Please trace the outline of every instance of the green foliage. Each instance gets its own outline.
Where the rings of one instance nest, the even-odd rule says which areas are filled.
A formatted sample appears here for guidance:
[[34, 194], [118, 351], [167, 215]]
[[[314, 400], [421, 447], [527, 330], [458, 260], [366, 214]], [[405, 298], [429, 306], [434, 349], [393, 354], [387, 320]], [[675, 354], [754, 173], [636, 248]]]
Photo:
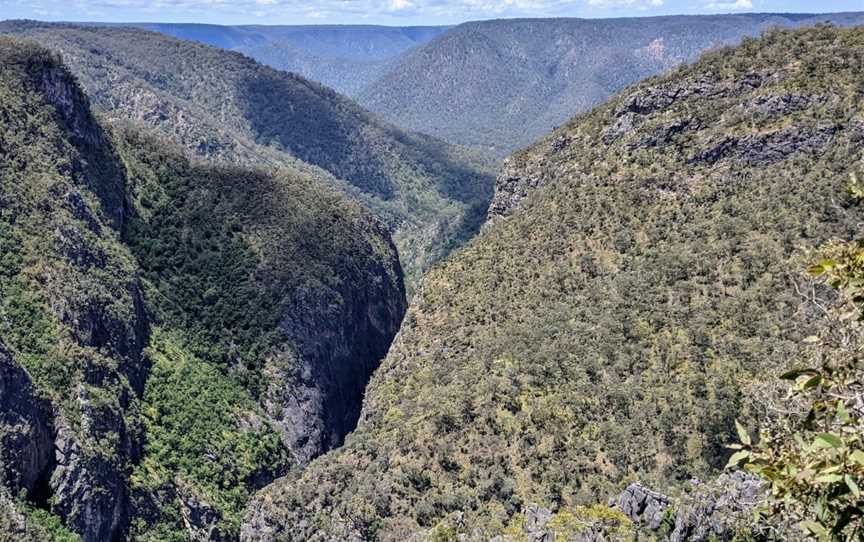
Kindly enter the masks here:
[[[145, 541], [186, 540], [183, 503], [200, 505], [221, 535], [236, 539], [243, 509], [252, 494], [294, 465], [287, 446], [262, 410], [259, 395], [265, 384], [288, 396], [294, 389], [292, 362], [321, 345], [320, 336], [350, 333], [357, 320], [384, 336], [395, 328], [405, 303], [401, 270], [386, 228], [365, 209], [304, 173], [280, 169], [272, 172], [197, 162], [135, 128], [117, 122], [108, 132], [92, 117], [86, 98], [57, 58], [39, 46], [0, 35], [0, 286], [0, 340], [32, 376], [40, 394], [50, 403], [56, 427], [71, 428], [71, 490], [49, 496], [51, 509], [74, 529], [89, 528], [100, 520], [115, 522], [108, 507], [125, 513], [125, 502], [109, 502], [96, 511], [90, 498], [131, 494], [129, 538]], [[346, 356], [361, 387], [379, 355], [361, 335], [358, 348], [349, 337]], [[278, 354], [285, 375], [264, 375], [263, 366]], [[315, 330], [295, 329], [291, 318], [314, 320]], [[345, 425], [352, 423], [353, 405], [346, 407]], [[337, 357], [328, 351], [308, 363]], [[160, 326], [150, 338], [150, 323]]]
[[41, 542], [80, 542], [81, 538], [77, 535], [64, 527], [60, 518], [45, 510], [24, 506], [25, 514], [28, 530], [28, 535], [33, 537]]
[[546, 528], [555, 535], [556, 539], [569, 540], [577, 539], [578, 534], [599, 533], [610, 542], [629, 542], [635, 540], [635, 529], [631, 520], [622, 512], [600, 504], [576, 507], [573, 511], [563, 510], [553, 515]]
[[169, 332], [156, 329], [148, 353], [153, 364], [145, 391], [142, 412], [147, 438], [143, 460], [133, 476], [133, 488], [148, 488], [155, 490], [174, 483], [175, 478], [193, 484], [204, 500], [220, 511], [224, 524], [221, 528], [223, 535], [237, 536], [243, 508], [250, 495], [261, 485], [260, 478], [272, 478], [287, 471], [291, 461], [278, 436], [261, 417], [257, 407], [247, 391], [213, 366], [196, 358]]
[[[402, 303], [402, 280], [393, 249], [381, 225], [362, 208], [308, 177], [195, 162], [131, 126], [118, 126], [114, 132], [118, 150], [126, 168], [133, 209], [123, 236], [140, 265], [151, 312], [162, 329], [154, 334], [150, 354], [154, 361], [144, 397], [145, 457], [134, 478], [140, 512], [132, 521], [135, 539], [160, 540], [183, 528], [177, 494], [189, 493], [219, 511], [221, 533], [236, 537], [244, 505], [253, 492], [287, 470], [294, 462], [256, 402], [270, 382], [264, 371], [266, 361], [282, 350], [299, 350], [298, 331], [283, 323], [288, 315], [300, 317], [315, 309], [298, 305], [298, 292], [310, 300], [328, 299], [328, 307], [338, 315], [361, 302], [341, 297], [346, 284], [364, 284], [394, 297], [369, 301]], [[277, 385], [288, 393], [295, 384], [288, 377]], [[347, 322], [323, 322], [334, 329]]]
[[864, 473], [864, 361], [861, 356], [864, 291], [864, 240], [845, 243], [834, 242], [821, 249], [823, 259], [809, 268], [810, 274], [821, 277], [841, 294], [837, 306], [826, 310], [827, 323], [819, 335], [806, 339], [811, 355], [807, 367], [786, 372], [779, 378], [792, 382], [789, 403], [801, 410], [785, 417], [780, 424], [773, 424], [762, 429], [758, 443], [754, 444], [744, 429], [739, 430], [741, 444], [732, 446], [737, 451], [730, 460], [730, 467], [744, 461], [744, 468], [765, 478], [770, 484], [771, 493], [766, 513], [795, 521], [810, 535], [824, 542], [864, 540], [864, 495], [861, 490]]

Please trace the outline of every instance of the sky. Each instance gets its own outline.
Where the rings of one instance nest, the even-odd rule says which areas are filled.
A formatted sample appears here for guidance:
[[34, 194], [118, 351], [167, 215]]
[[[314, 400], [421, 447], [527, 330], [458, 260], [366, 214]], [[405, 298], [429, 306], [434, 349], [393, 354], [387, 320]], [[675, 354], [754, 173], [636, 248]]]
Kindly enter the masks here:
[[797, 12], [820, 13], [843, 11], [864, 11], [864, 0], [313, 0], [0, 0], [0, 19], [26, 18], [44, 20], [122, 22], [191, 22], [221, 24], [380, 24], [394, 26], [455, 24], [470, 20], [518, 17], [608, 17], [745, 12]]

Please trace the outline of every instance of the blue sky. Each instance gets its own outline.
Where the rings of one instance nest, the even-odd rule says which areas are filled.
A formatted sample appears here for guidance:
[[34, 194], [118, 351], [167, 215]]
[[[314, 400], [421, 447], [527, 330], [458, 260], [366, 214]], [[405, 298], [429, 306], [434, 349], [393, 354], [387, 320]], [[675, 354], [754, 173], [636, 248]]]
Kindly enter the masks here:
[[695, 14], [757, 11], [786, 12], [805, 12], [864, 11], [864, 0], [554, 0], [213, 0], [0, 0], [0, 19], [27, 18], [46, 20], [134, 22], [195, 22], [225, 24], [379, 24], [391, 25], [453, 24], [470, 20], [511, 17], [545, 17], [554, 16], [599, 17], [644, 16], [686, 13]]

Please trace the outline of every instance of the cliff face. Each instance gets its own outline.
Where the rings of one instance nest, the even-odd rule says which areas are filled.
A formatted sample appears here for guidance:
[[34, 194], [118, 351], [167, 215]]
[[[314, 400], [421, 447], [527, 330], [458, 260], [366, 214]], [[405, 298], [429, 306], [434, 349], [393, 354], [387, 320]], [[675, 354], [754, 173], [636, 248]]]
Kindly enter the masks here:
[[304, 464], [326, 451], [341, 445], [344, 438], [356, 426], [366, 385], [378, 364], [385, 356], [405, 312], [404, 289], [399, 281], [393, 282], [392, 270], [399, 268], [393, 248], [391, 260], [370, 268], [371, 278], [366, 289], [358, 289], [351, 279], [346, 280], [336, 289], [326, 293], [305, 288], [297, 290], [288, 304], [293, 308], [280, 323], [280, 328], [294, 347], [292, 357], [278, 356], [271, 359], [265, 369], [267, 385], [263, 403], [266, 411], [291, 447], [298, 463]]
[[0, 537], [29, 536], [48, 540], [56, 522], [90, 541], [187, 537], [198, 540], [232, 540], [238, 537], [239, 514], [251, 493], [339, 443], [356, 422], [364, 385], [385, 354], [405, 310], [405, 290], [398, 258], [386, 227], [359, 206], [305, 176], [202, 164], [130, 126], [101, 127], [74, 79], [54, 55], [29, 42], [0, 37], [0, 247], [0, 499], [13, 504], [0, 517]]
[[542, 503], [555, 514], [601, 502], [636, 478], [663, 493], [692, 478], [711, 479], [725, 465], [736, 418], [757, 419], [765, 413], [754, 389], [794, 358], [799, 342], [812, 333], [815, 316], [796, 293], [810, 287], [800, 275], [802, 253], [830, 238], [852, 238], [860, 227], [845, 188], [862, 161], [861, 85], [864, 62], [864, 31], [824, 28], [776, 33], [707, 55], [697, 63], [632, 87], [591, 112], [577, 117], [532, 148], [513, 156], [499, 187], [494, 223], [461, 251], [426, 276], [387, 357], [370, 382], [358, 427], [343, 447], [312, 462], [304, 472], [264, 490], [249, 507], [245, 540], [410, 539], [418, 533], [464, 535], [469, 540], [487, 540], [518, 527], [520, 511], [529, 503]]
[[29, 376], [23, 368], [17, 364], [4, 346], [0, 342], [0, 419], [2, 423], [0, 431], [0, 451], [5, 455], [0, 459], [0, 463], [4, 470], [0, 482], [14, 494], [23, 489], [32, 492], [54, 459], [50, 414], [47, 404], [36, 396], [36, 391]]
[[[31, 431], [33, 468], [42, 468], [11, 485], [50, 494], [56, 513], [85, 540], [110, 540], [121, 532], [126, 522], [128, 465], [140, 454], [141, 431], [129, 422], [148, 367], [142, 355], [149, 333], [140, 288], [130, 255], [118, 243], [126, 209], [125, 180], [107, 136], [91, 115], [86, 100], [73, 79], [51, 55], [33, 46], [3, 39], [0, 49], [3, 59], [2, 90], [3, 128], [2, 193], [4, 258], [2, 268], [2, 339], [15, 361], [31, 375], [38, 400], [31, 404], [46, 416]], [[10, 415], [27, 404], [14, 399], [5, 405]], [[33, 475], [47, 482], [47, 487], [35, 488]], [[43, 397], [51, 408], [39, 407]], [[48, 451], [44, 446], [51, 427]]]

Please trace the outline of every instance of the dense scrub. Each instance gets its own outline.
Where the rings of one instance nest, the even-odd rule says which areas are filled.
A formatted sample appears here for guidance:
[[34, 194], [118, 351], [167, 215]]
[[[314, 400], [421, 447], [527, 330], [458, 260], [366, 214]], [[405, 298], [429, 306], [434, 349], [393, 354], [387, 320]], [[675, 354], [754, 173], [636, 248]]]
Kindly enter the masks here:
[[765, 416], [757, 385], [789, 362], [819, 316], [803, 300], [800, 252], [833, 237], [848, 238], [857, 232], [860, 217], [843, 194], [851, 173], [861, 169], [864, 128], [860, 91], [864, 83], [864, 31], [820, 27], [802, 31], [778, 31], [704, 56], [699, 62], [629, 88], [605, 105], [576, 118], [527, 151], [514, 156], [500, 179], [492, 226], [425, 279], [388, 356], [369, 386], [359, 427], [343, 447], [265, 490], [252, 505], [244, 529], [246, 539], [321, 540], [357, 532], [370, 539], [401, 540], [424, 530], [467, 534], [482, 541], [504, 530], [526, 503], [535, 502], [557, 511], [597, 502], [638, 478], [666, 492], [692, 477], [706, 478], [725, 466], [738, 418], [756, 421]]

